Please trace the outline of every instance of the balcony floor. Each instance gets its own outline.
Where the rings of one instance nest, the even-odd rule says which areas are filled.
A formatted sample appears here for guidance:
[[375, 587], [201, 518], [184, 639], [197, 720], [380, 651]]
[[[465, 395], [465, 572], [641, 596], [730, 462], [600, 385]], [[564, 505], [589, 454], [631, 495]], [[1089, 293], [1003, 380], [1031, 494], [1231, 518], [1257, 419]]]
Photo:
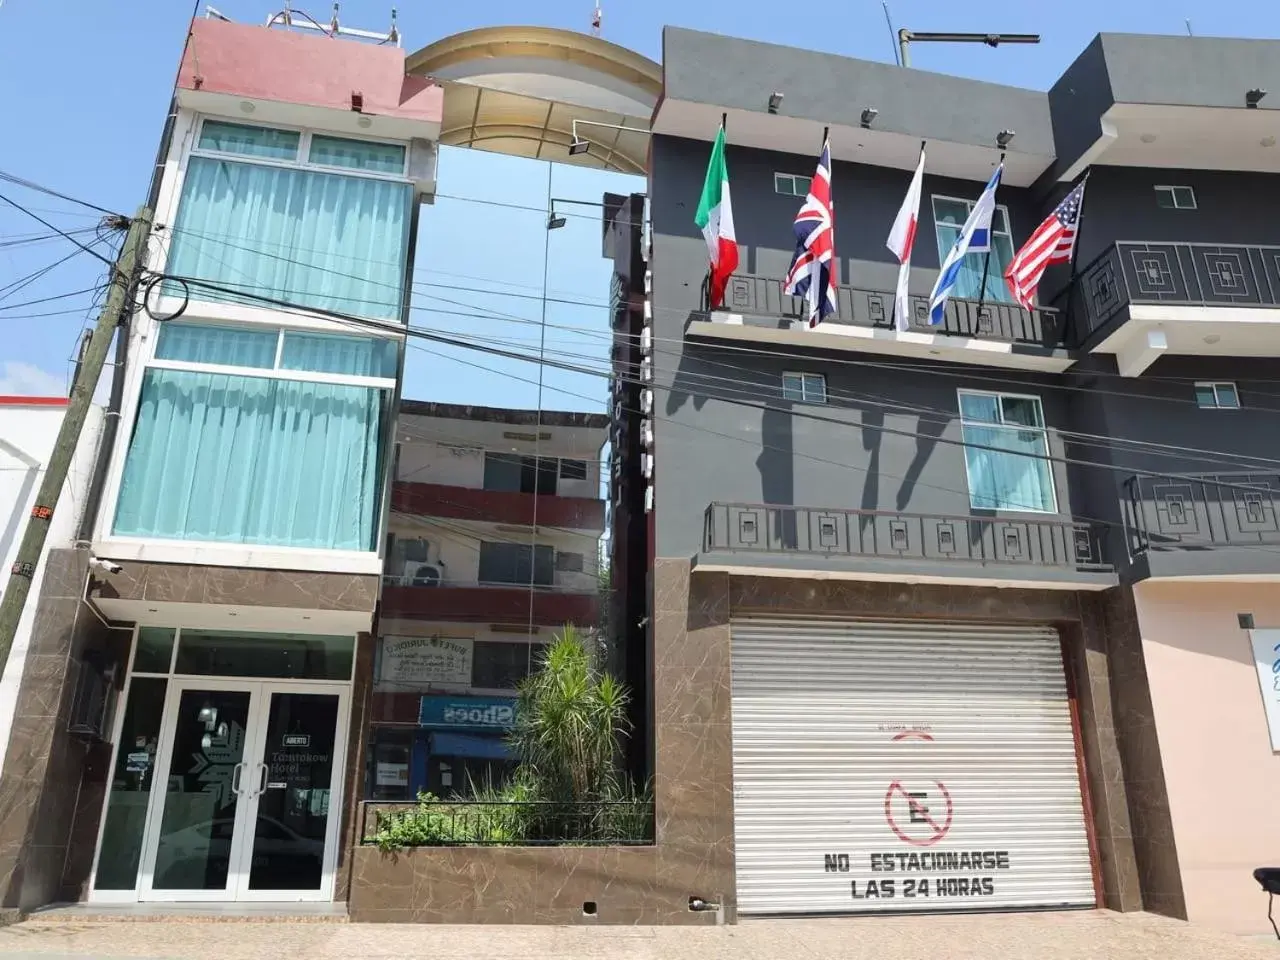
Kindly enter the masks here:
[[694, 571], [719, 572], [742, 575], [920, 584], [929, 584], [1079, 591], [1103, 591], [1119, 584], [1117, 573], [1028, 564], [945, 561], [945, 567], [927, 561], [876, 557], [824, 556], [820, 554], [755, 554], [727, 551], [713, 551], [696, 554], [692, 563]]

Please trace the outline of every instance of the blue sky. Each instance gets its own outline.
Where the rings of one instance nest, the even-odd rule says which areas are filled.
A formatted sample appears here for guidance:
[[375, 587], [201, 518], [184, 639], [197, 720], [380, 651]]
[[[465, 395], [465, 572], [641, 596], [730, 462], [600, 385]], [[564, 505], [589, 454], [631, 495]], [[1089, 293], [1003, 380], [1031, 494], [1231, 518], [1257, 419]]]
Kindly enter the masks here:
[[[545, 254], [548, 293], [546, 350], [571, 362], [602, 362], [608, 350], [608, 265], [600, 257], [598, 208], [566, 205], [567, 227], [547, 234], [544, 224], [548, 196], [598, 203], [603, 193], [644, 189], [635, 178], [448, 148], [441, 155], [438, 202], [422, 211], [416, 261], [413, 323], [538, 352]], [[191, 5], [190, 0], [129, 0], [125, 3], [73, 2], [52, 8], [47, 0], [0, 0], [0, 90], [9, 91], [0, 131], [0, 169], [127, 213], [143, 200]], [[1280, 4], [1255, 0], [1084, 0], [1064, 5], [995, 0], [969, 6], [949, 0], [890, 0], [894, 24], [920, 30], [1039, 32], [1045, 39], [1039, 47], [916, 46], [914, 67], [1045, 89], [1098, 31], [1182, 33], [1188, 17], [1197, 35], [1280, 37]], [[18, 247], [5, 243], [45, 229], [6, 207], [0, 221], [0, 392], [64, 392], [76, 343], [92, 311], [89, 292], [24, 307], [20, 304], [96, 286], [103, 265], [82, 254], [6, 298], [3, 287], [72, 250], [63, 240]], [[661, 27], [672, 24], [888, 61], [893, 51], [880, 0], [845, 0], [796, 7], [762, 0], [603, 0], [605, 37], [660, 60]], [[539, 406], [540, 366], [489, 357], [455, 347], [420, 343], [410, 353], [404, 395], [414, 398], [528, 407]], [[494, 0], [466, 5], [400, 0], [400, 28], [409, 51], [454, 32], [480, 26], [526, 22], [586, 30], [593, 0]], [[542, 367], [541, 407], [603, 411], [607, 384], [599, 378]], [[0, 183], [0, 190], [65, 229], [91, 227], [95, 216], [64, 202]], [[392, 0], [346, 0], [341, 7], [344, 23], [385, 30]], [[262, 22], [279, 7], [260, 0], [215, 0], [214, 6], [237, 21]], [[325, 18], [329, 2], [295, 2], [294, 6]]]

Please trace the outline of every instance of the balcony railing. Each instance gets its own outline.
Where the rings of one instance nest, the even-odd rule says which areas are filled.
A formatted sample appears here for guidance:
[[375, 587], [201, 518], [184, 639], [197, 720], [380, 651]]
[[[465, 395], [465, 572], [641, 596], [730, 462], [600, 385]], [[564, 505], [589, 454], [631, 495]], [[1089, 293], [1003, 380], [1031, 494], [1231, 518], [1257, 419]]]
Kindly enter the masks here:
[[1161, 550], [1195, 550], [1217, 547], [1280, 544], [1280, 473], [1225, 473], [1176, 476], [1131, 476], [1125, 482], [1124, 523], [1130, 551], [1135, 556]]
[[935, 562], [1023, 565], [1108, 573], [1114, 568], [1104, 561], [1101, 533], [1094, 525], [1055, 519], [1016, 519], [968, 515], [918, 514], [868, 510], [830, 509], [752, 504], [712, 503], [705, 514], [704, 548], [708, 552], [817, 555], [830, 558], [875, 558]]
[[1071, 311], [1081, 343], [1105, 327], [1132, 304], [1158, 304], [1176, 306], [1226, 306], [1263, 307], [1280, 306], [1280, 246], [1133, 242], [1121, 241], [1108, 248], [1081, 271], [1071, 291]]
[[[1066, 325], [1063, 317], [1056, 309], [1045, 307], [1027, 311], [1012, 303], [970, 300], [955, 298], [949, 300], [943, 323], [936, 327], [928, 323], [928, 297], [912, 296], [910, 302], [912, 319], [910, 329], [914, 332], [966, 338], [974, 338], [1046, 348], [1065, 346]], [[781, 318], [790, 321], [803, 320], [807, 315], [806, 300], [783, 293], [783, 280], [737, 273], [728, 280], [723, 311]], [[893, 329], [894, 293], [842, 285], [837, 287], [837, 312], [823, 323]], [[708, 288], [704, 281], [702, 310], [709, 309]]]
[[535, 625], [558, 625], [569, 623], [581, 626], [591, 626], [597, 622], [599, 613], [598, 590], [579, 590], [540, 584], [467, 582], [447, 579], [435, 581], [406, 582], [404, 576], [385, 576], [383, 580], [381, 611], [383, 617], [453, 621], [502, 623], [528, 623], [531, 617]]
[[570, 803], [536, 802], [444, 801], [427, 800], [416, 803], [366, 801], [362, 805], [361, 844], [376, 844], [391, 849], [419, 846], [503, 845], [508, 846], [551, 846], [650, 845], [654, 837], [654, 805], [649, 799]]

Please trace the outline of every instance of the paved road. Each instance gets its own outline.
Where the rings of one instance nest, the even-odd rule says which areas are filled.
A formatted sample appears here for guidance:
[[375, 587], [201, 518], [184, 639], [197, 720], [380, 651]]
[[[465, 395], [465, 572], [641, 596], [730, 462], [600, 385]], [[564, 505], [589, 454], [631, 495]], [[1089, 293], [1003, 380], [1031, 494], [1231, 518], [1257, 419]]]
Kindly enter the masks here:
[[1279, 960], [1280, 942], [1225, 935], [1146, 913], [1124, 915], [1096, 912], [792, 921], [754, 921], [721, 928], [374, 925], [313, 921], [137, 920], [52, 919], [31, 921], [0, 929], [0, 957], [45, 960], [111, 960], [142, 957], [181, 960], [362, 960], [446, 957], [462, 960], [849, 960], [1084, 960]]

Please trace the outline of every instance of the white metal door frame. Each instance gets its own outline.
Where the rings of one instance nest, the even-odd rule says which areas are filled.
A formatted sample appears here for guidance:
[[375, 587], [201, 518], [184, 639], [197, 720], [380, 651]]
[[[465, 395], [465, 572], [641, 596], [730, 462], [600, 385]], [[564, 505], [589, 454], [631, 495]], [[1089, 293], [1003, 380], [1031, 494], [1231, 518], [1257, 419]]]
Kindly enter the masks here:
[[[287, 902], [332, 900], [335, 882], [349, 720], [350, 682], [336, 682], [197, 676], [174, 676], [168, 685], [160, 730], [153, 782], [144, 831], [137, 888], [110, 899], [170, 902], [239, 901]], [[236, 790], [238, 797], [226, 887], [218, 890], [154, 889], [154, 873], [182, 692], [189, 690], [247, 692], [250, 698], [240, 770]], [[321, 883], [317, 890], [250, 890], [249, 884], [258, 801], [270, 769], [265, 760], [266, 741], [272, 696], [279, 693], [333, 695], [338, 701]]]

